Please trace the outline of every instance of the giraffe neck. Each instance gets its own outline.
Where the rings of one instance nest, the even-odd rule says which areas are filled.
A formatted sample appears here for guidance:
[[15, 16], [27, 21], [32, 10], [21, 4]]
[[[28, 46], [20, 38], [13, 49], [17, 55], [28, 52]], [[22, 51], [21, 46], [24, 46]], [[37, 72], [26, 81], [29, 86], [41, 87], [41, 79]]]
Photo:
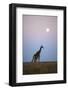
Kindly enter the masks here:
[[43, 48], [40, 48], [39, 52], [41, 52], [41, 49]]

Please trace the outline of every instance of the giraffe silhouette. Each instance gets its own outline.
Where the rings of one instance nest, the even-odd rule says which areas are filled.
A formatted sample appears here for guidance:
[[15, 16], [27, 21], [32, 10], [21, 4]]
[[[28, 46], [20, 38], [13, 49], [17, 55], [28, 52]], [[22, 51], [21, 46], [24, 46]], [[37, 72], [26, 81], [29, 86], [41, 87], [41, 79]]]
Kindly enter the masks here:
[[43, 47], [42, 45], [40, 48], [33, 56], [32, 62], [40, 62], [40, 54]]

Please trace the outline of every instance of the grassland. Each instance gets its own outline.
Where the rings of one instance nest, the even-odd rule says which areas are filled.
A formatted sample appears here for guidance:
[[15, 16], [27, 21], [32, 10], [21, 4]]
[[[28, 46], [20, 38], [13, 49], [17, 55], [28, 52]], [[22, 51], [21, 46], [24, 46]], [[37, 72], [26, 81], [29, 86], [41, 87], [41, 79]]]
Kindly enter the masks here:
[[23, 63], [23, 73], [24, 75], [37, 74], [46, 74], [53, 73], [57, 73], [57, 62], [40, 62], [36, 63], [28, 62], [30, 63], [25, 62], [27, 63]]

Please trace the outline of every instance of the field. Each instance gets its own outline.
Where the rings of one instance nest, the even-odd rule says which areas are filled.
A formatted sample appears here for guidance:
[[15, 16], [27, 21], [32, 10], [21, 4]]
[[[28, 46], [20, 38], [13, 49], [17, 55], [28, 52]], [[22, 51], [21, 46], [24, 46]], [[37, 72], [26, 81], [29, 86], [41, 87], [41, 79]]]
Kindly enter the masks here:
[[28, 62], [30, 63], [27, 62], [25, 63], [23, 63], [23, 75], [36, 74], [44, 74], [53, 73], [57, 73], [57, 62], [40, 62], [34, 63]]

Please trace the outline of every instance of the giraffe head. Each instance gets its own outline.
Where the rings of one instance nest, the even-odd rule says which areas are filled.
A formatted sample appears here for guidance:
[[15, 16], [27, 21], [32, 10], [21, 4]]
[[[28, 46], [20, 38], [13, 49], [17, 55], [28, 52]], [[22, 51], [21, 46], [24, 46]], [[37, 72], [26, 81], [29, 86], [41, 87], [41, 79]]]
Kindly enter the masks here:
[[42, 44], [40, 48], [44, 48]]

